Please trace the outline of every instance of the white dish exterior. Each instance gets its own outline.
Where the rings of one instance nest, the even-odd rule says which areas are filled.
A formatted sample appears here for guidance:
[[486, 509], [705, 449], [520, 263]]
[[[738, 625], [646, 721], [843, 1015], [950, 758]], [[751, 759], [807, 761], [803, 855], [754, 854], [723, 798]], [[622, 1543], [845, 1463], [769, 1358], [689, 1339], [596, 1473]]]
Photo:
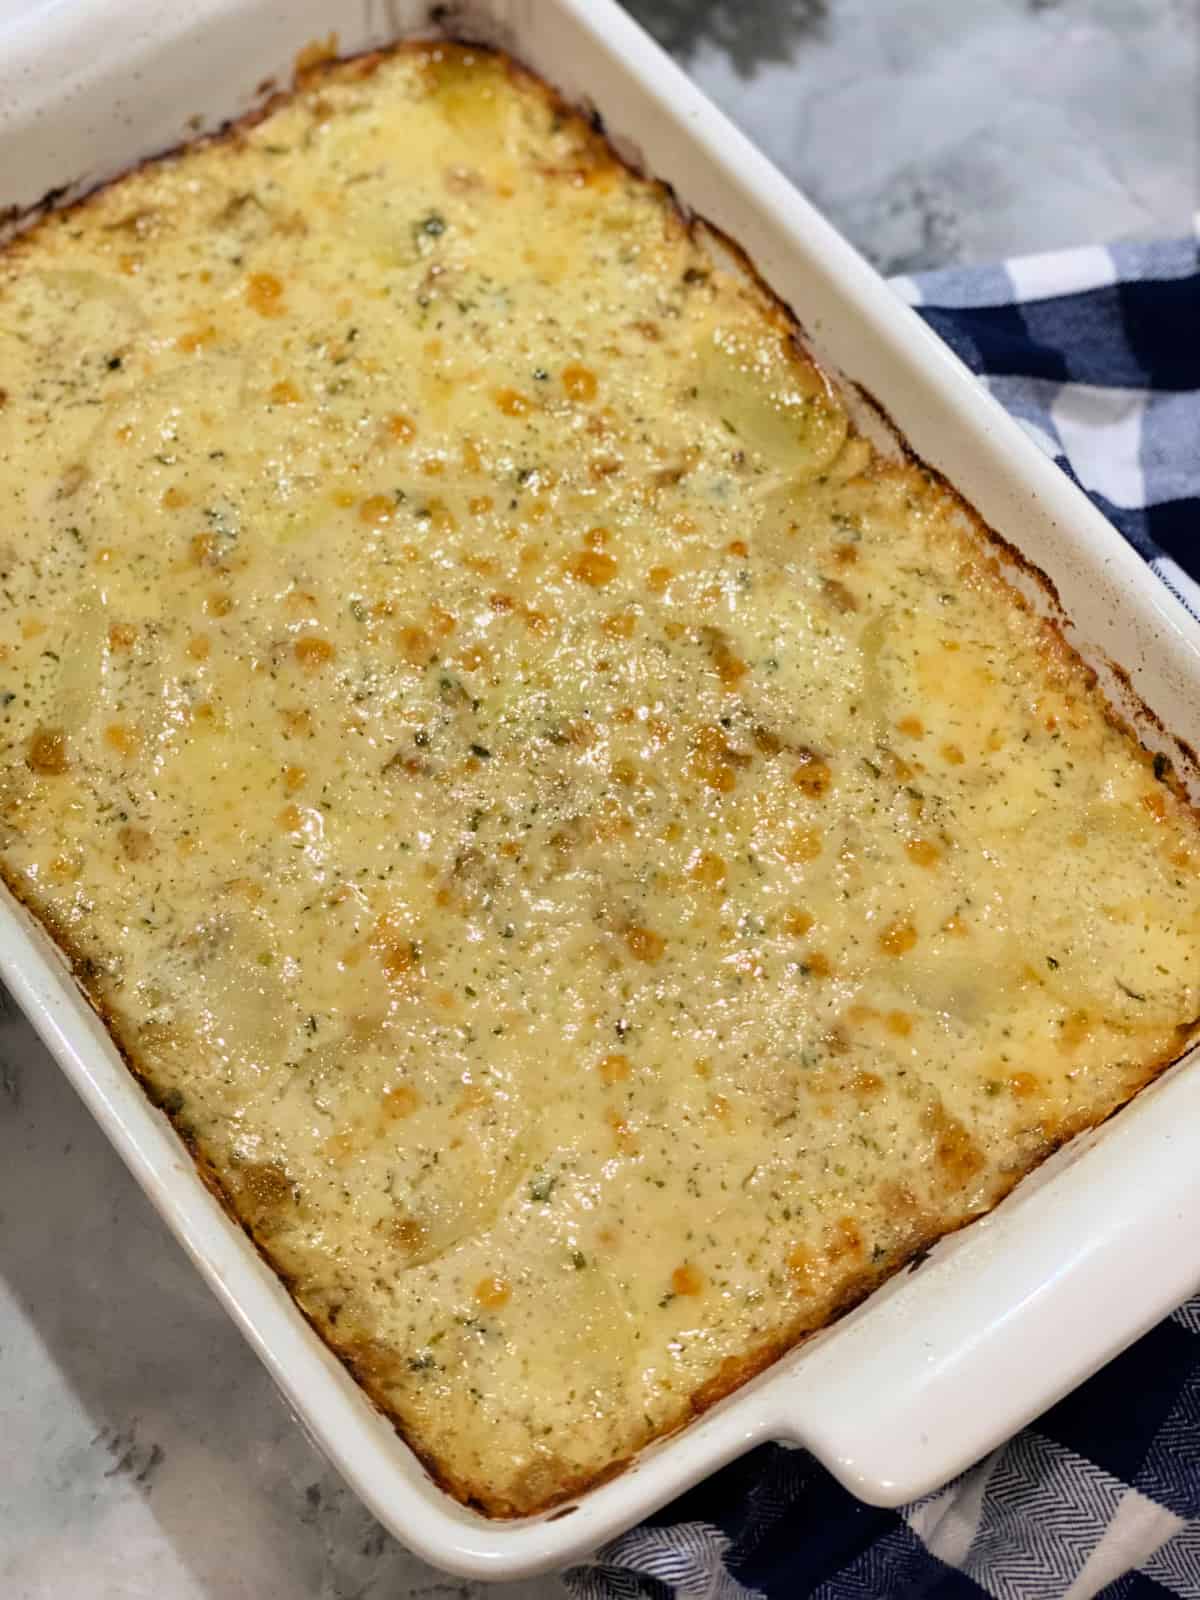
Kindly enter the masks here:
[[[774, 1438], [804, 1444], [852, 1491], [875, 1504], [899, 1504], [941, 1484], [1054, 1401], [1185, 1298], [1200, 1279], [1200, 1171], [1187, 1130], [1200, 1122], [1200, 1073], [1182, 1062], [1101, 1130], [1078, 1140], [1037, 1171], [993, 1214], [940, 1244], [918, 1273], [902, 1272], [844, 1320], [786, 1358], [572, 1508], [510, 1523], [487, 1522], [443, 1493], [303, 1320], [280, 1283], [201, 1182], [189, 1154], [129, 1073], [47, 937], [7, 895], [0, 905], [0, 975], [144, 1189], [254, 1346], [305, 1429], [390, 1531], [425, 1559], [462, 1575], [499, 1579], [525, 1576], [575, 1561], [753, 1444]], [[1091, 663], [1121, 662], [1138, 694], [1176, 735], [1200, 745], [1200, 630], [1127, 545], [910, 311], [610, 0], [488, 0], [435, 9], [443, 29], [504, 45], [567, 95], [598, 107], [619, 147], [741, 243], [769, 284], [798, 311], [820, 355], [875, 394], [912, 446], [1055, 583], [1077, 644]], [[50, 4], [0, 34], [0, 202], [24, 208], [63, 183], [80, 192], [145, 157], [251, 108], [268, 77], [284, 83], [297, 50], [335, 29], [342, 54], [429, 29], [429, 7], [406, 0], [174, 0], [128, 0], [115, 20], [105, 0]]]

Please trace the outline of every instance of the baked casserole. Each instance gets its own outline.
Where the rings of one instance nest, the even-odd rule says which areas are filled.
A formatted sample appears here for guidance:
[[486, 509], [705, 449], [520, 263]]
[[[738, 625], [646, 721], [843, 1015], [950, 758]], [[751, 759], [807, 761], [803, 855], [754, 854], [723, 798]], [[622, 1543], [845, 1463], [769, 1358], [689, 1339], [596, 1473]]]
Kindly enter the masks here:
[[592, 1485], [850, 1305], [938, 1236], [986, 1210], [1066, 1137], [1103, 1119], [1184, 1050], [1200, 1015], [1200, 833], [1168, 761], [1143, 749], [1056, 628], [1021, 598], [1006, 553], [935, 473], [872, 445], [739, 253], [618, 159], [599, 131], [502, 55], [441, 43], [314, 67], [260, 118], [153, 163], [28, 231], [0, 254], [0, 871], [60, 945], [129, 1062], [320, 1333], [449, 1490], [493, 1515], [526, 1515]]

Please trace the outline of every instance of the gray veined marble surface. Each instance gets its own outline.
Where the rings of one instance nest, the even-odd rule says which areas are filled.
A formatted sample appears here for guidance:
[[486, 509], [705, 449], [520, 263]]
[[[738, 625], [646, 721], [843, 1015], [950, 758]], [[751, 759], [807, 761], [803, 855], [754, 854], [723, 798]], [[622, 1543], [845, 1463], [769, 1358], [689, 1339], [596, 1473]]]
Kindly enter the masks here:
[[[9, 1011], [0, 1018], [0, 1598], [11, 1600], [394, 1600], [475, 1595], [477, 1587], [441, 1577], [397, 1547], [339, 1483], [295, 1427], [267, 1378], [22, 1021]], [[1183, 231], [1198, 200], [1197, 0], [676, 0], [631, 0], [631, 8], [713, 96], [884, 270], [898, 272], [1134, 234]], [[524, 1600], [562, 1596], [552, 1579], [510, 1586]], [[34, 0], [0, 0], [1, 25]]]
[[1196, 0], [765, 0], [627, 0], [627, 5], [709, 94], [885, 273], [897, 273], [1100, 241], [1119, 236], [1186, 232], [1200, 197], [1200, 6]]

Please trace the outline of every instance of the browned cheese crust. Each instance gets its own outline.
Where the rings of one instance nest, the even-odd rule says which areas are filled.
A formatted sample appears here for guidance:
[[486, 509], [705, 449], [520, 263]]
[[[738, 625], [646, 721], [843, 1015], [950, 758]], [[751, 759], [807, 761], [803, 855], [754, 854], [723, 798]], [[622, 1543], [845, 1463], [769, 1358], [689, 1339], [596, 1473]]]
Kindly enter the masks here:
[[0, 254], [0, 875], [64, 950], [130, 1067], [188, 1144], [204, 1180], [282, 1278], [303, 1314], [450, 1493], [496, 1517], [532, 1514], [596, 1484], [851, 1306], [937, 1238], [987, 1210], [1061, 1142], [1104, 1119], [1185, 1050], [1200, 1014], [1200, 836], [1172, 768], [1143, 749], [1064, 638], [1007, 581], [1012, 555], [935, 472], [873, 450], [742, 253], [619, 160], [597, 130], [506, 57], [467, 46], [425, 45], [314, 67], [252, 120], [146, 166], [30, 230]]

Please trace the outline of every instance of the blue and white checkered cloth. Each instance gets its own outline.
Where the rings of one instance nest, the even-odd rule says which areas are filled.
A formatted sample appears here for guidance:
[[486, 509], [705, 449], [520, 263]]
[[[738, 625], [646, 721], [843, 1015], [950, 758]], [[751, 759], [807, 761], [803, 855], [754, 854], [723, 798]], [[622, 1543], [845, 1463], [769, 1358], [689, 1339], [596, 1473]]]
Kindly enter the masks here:
[[[564, 1577], [573, 1600], [975, 1600], [1161, 1600], [1165, 1595], [1200, 1600], [1200, 1294], [1040, 1419], [940, 1492], [892, 1512], [861, 1505], [803, 1451], [769, 1445], [734, 1463]], [[1200, 217], [1189, 239], [1062, 252], [984, 268], [953, 268], [894, 285], [1088, 493], [1174, 592], [1200, 618]]]

